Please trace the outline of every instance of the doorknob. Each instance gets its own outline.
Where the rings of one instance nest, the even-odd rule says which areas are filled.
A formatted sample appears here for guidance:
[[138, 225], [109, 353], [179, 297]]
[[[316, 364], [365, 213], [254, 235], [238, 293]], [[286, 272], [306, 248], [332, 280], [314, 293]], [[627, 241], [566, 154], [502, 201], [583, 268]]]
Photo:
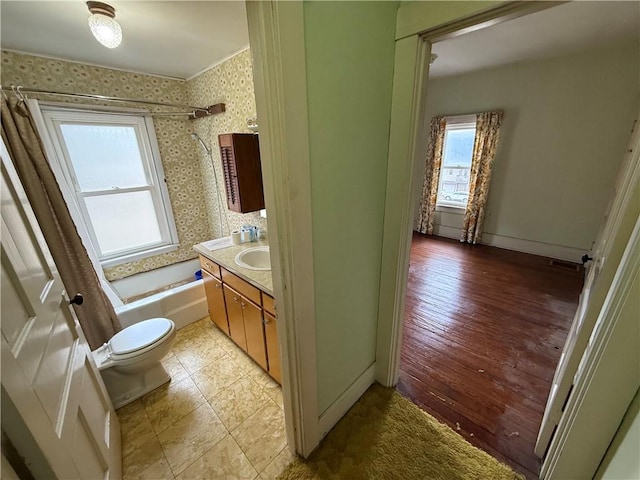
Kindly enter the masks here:
[[82, 305], [84, 301], [82, 294], [78, 293], [67, 303], [69, 304]]
[[583, 265], [590, 261], [594, 259], [587, 254], [584, 254], [581, 258]]

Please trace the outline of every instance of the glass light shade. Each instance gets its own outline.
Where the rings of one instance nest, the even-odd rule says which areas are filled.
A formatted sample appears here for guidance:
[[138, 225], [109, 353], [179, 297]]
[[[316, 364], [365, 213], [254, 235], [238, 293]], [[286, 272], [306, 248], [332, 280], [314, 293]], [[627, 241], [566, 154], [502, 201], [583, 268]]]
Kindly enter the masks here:
[[118, 22], [108, 16], [96, 13], [91, 15], [88, 20], [90, 29], [96, 39], [103, 45], [108, 48], [115, 48], [121, 43], [122, 37], [122, 31]]

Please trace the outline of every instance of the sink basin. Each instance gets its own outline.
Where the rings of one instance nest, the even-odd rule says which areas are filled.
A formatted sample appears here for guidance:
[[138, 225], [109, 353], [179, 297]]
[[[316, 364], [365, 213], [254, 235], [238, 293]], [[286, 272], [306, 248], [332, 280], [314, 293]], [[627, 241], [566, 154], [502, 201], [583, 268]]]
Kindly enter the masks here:
[[253, 270], [271, 270], [269, 247], [267, 246], [260, 246], [256, 247], [252, 247], [244, 250], [235, 256], [235, 263], [242, 267]]

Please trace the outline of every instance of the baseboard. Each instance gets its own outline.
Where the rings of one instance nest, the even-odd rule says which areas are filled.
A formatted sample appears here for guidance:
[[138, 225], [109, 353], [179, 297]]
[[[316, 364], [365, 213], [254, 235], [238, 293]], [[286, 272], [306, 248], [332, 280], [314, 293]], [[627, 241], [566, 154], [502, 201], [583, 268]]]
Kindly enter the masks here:
[[587, 253], [587, 250], [578, 249], [576, 248], [520, 239], [487, 233], [483, 235], [481, 243], [485, 245], [537, 255], [577, 263], [581, 263], [581, 258], [583, 254]]
[[318, 423], [318, 431], [321, 432], [320, 441], [329, 432], [375, 381], [375, 363], [367, 368], [334, 403], [330, 405], [320, 417]]
[[[589, 251], [571, 247], [563, 246], [528, 240], [509, 237], [495, 234], [483, 233], [481, 244], [509, 250], [552, 258], [577, 263], [581, 263], [581, 258], [583, 254]], [[461, 235], [461, 229], [459, 228], [442, 225], [436, 225], [434, 228], [434, 234], [438, 236], [459, 240]]]

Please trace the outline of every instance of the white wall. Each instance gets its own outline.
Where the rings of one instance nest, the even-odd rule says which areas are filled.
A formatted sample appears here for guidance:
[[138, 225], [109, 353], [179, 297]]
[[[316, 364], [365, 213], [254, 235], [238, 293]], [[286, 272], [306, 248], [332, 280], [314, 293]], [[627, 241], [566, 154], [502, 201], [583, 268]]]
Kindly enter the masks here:
[[596, 480], [611, 480], [634, 479], [640, 478], [640, 457], [637, 452], [640, 452], [640, 390], [636, 395], [628, 410], [618, 431], [612, 442], [602, 463], [595, 477]]
[[[483, 242], [500, 246], [500, 241], [523, 247], [536, 253], [585, 251], [590, 249], [598, 230], [615, 177], [625, 149], [640, 97], [638, 81], [639, 61], [638, 42], [612, 46], [596, 51], [592, 50], [559, 58], [522, 62], [463, 75], [432, 79], [429, 84], [426, 112], [427, 123], [435, 114], [454, 115], [504, 108], [505, 114], [488, 203]], [[462, 224], [462, 214], [439, 212], [436, 222], [444, 236], [453, 231], [457, 237]], [[551, 246], [568, 247], [554, 250]]]

